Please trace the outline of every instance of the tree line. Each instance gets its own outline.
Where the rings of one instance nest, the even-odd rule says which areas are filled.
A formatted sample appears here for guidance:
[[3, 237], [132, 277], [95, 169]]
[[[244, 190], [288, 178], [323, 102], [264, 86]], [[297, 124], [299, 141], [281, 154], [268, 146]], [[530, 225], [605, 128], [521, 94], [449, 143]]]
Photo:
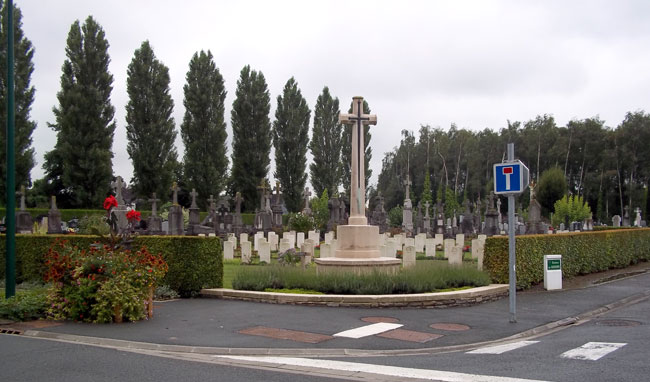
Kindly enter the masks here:
[[[508, 121], [507, 126], [497, 131], [486, 129], [474, 132], [453, 125], [447, 130], [422, 125], [417, 133], [403, 129], [400, 145], [384, 155], [376, 191], [372, 189], [372, 196], [379, 191], [384, 198], [387, 209], [403, 204], [405, 190], [404, 181], [408, 172], [412, 181], [411, 198], [417, 204], [421, 200], [440, 200], [445, 203], [445, 212], [459, 208], [465, 199], [473, 203], [482, 198], [484, 209], [486, 196], [493, 188], [493, 164], [502, 162], [506, 157], [507, 143], [515, 143], [515, 156], [528, 166], [531, 179], [537, 183], [536, 193], [546, 215], [552, 212], [553, 204], [564, 195], [579, 195], [587, 202], [594, 214], [594, 220], [611, 224], [611, 217], [616, 214], [623, 216], [627, 205], [631, 219], [635, 208], [641, 208], [644, 218], [650, 210], [647, 187], [650, 176], [650, 115], [641, 110], [627, 113], [623, 121], [613, 128], [597, 117], [570, 120], [565, 126], [558, 126], [552, 115], [540, 115], [526, 122]], [[525, 209], [529, 202], [529, 192], [519, 196], [520, 207]]]
[[[240, 72], [230, 118], [233, 133], [231, 159], [227, 159], [225, 107], [226, 93], [224, 80], [210, 51], [196, 52], [190, 60], [184, 88], [184, 115], [179, 130], [185, 149], [181, 159], [174, 144], [177, 134], [175, 121], [172, 115], [175, 106], [170, 94], [169, 68], [157, 58], [149, 41], [144, 41], [135, 52], [127, 70], [126, 149], [135, 170], [129, 187], [139, 199], [146, 202], [153, 193], [164, 200], [176, 180], [185, 192], [193, 188], [197, 190], [201, 206], [205, 208], [210, 195], [242, 193], [245, 210], [252, 211], [259, 205], [259, 187], [268, 183], [271, 146], [275, 149], [275, 177], [279, 182], [289, 211], [301, 210], [301, 195], [307, 181], [307, 149], [311, 150], [313, 158], [309, 171], [316, 194], [321, 195], [325, 189], [334, 196], [341, 185], [349, 189], [349, 167], [340, 164], [350, 154], [341, 148], [351, 139], [349, 129], [338, 123], [339, 100], [331, 95], [326, 85], [318, 97], [314, 110], [311, 143], [309, 137], [311, 111], [294, 78], [290, 78], [279, 96], [273, 123], [269, 116], [271, 99], [263, 73], [246, 66]], [[113, 77], [108, 68], [110, 60], [105, 31], [90, 15], [83, 24], [76, 20], [68, 33], [57, 104], [53, 108], [55, 120], [48, 125], [58, 134], [54, 148], [45, 154], [45, 177], [34, 181], [28, 201], [31, 205], [47, 203], [48, 195], [56, 195], [59, 208], [95, 208], [105, 198], [114, 176], [112, 162], [113, 150], [124, 149], [113, 145], [116, 122], [110, 98], [113, 87]], [[31, 82], [33, 49], [29, 40], [23, 36], [20, 11], [16, 7], [16, 98], [17, 184], [31, 185], [30, 171], [35, 164], [31, 135], [36, 126], [28, 115], [36, 92]], [[366, 130], [366, 167], [370, 160], [370, 132]], [[2, 177], [7, 165], [2, 155]], [[179, 199], [188, 204], [188, 197], [185, 193]], [[3, 30], [2, 43], [7, 40]]]

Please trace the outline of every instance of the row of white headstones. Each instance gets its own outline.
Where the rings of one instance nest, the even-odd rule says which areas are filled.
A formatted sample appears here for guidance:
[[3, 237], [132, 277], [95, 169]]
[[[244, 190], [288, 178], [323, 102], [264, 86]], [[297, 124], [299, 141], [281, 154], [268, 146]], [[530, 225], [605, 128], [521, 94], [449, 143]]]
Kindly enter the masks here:
[[[331, 231], [326, 233], [324, 242], [319, 242], [319, 233], [315, 231], [309, 231], [306, 239], [304, 232], [283, 232], [281, 239], [275, 232], [269, 232], [265, 238], [264, 232], [258, 232], [249, 240], [249, 235], [245, 233], [239, 234], [239, 243], [241, 251], [241, 263], [250, 263], [252, 258], [253, 250], [257, 252], [261, 262], [271, 263], [271, 251], [282, 253], [288, 250], [297, 248], [305, 254], [303, 262], [310, 262], [314, 255], [314, 248], [320, 244], [320, 258], [334, 257], [337, 244], [335, 233]], [[396, 258], [398, 251], [402, 251], [403, 267], [415, 266], [417, 253], [424, 253], [426, 257], [435, 257], [437, 248], [444, 250], [444, 257], [448, 259], [449, 264], [462, 264], [465, 241], [465, 234], [457, 234], [455, 239], [444, 239], [443, 234], [437, 234], [432, 238], [427, 238], [427, 234], [419, 234], [412, 238], [408, 238], [400, 234], [391, 237], [390, 232], [378, 235], [378, 245], [381, 257]], [[475, 239], [471, 240], [471, 257], [477, 260], [479, 270], [483, 265], [483, 257], [486, 235], [480, 235]], [[238, 244], [237, 235], [230, 233], [224, 244], [224, 260], [232, 260]]]

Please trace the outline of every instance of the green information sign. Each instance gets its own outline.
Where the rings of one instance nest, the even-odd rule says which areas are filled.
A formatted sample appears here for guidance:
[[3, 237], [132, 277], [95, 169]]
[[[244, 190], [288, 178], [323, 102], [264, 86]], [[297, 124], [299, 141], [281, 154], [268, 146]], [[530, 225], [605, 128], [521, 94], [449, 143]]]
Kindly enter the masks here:
[[547, 270], [561, 270], [561, 259], [548, 259], [547, 262]]

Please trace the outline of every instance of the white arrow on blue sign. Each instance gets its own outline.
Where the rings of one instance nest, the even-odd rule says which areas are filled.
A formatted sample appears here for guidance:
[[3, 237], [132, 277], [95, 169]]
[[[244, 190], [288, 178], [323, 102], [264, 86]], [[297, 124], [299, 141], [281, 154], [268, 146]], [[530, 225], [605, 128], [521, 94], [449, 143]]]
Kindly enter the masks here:
[[529, 170], [521, 161], [517, 160], [517, 161], [495, 164], [494, 167], [494, 194], [520, 194], [528, 187], [529, 179]]

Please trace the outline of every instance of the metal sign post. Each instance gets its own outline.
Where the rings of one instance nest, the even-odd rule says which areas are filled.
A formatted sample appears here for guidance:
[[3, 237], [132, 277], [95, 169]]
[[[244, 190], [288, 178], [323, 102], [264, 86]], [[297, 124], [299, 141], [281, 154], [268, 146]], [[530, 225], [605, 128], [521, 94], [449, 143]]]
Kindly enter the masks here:
[[494, 176], [495, 194], [503, 194], [508, 196], [508, 224], [509, 246], [509, 291], [510, 323], [516, 323], [516, 267], [515, 244], [515, 196], [522, 193], [528, 186], [529, 180], [529, 172], [527, 167], [521, 162], [514, 159], [514, 144], [510, 142], [507, 146], [507, 162], [494, 165]]

